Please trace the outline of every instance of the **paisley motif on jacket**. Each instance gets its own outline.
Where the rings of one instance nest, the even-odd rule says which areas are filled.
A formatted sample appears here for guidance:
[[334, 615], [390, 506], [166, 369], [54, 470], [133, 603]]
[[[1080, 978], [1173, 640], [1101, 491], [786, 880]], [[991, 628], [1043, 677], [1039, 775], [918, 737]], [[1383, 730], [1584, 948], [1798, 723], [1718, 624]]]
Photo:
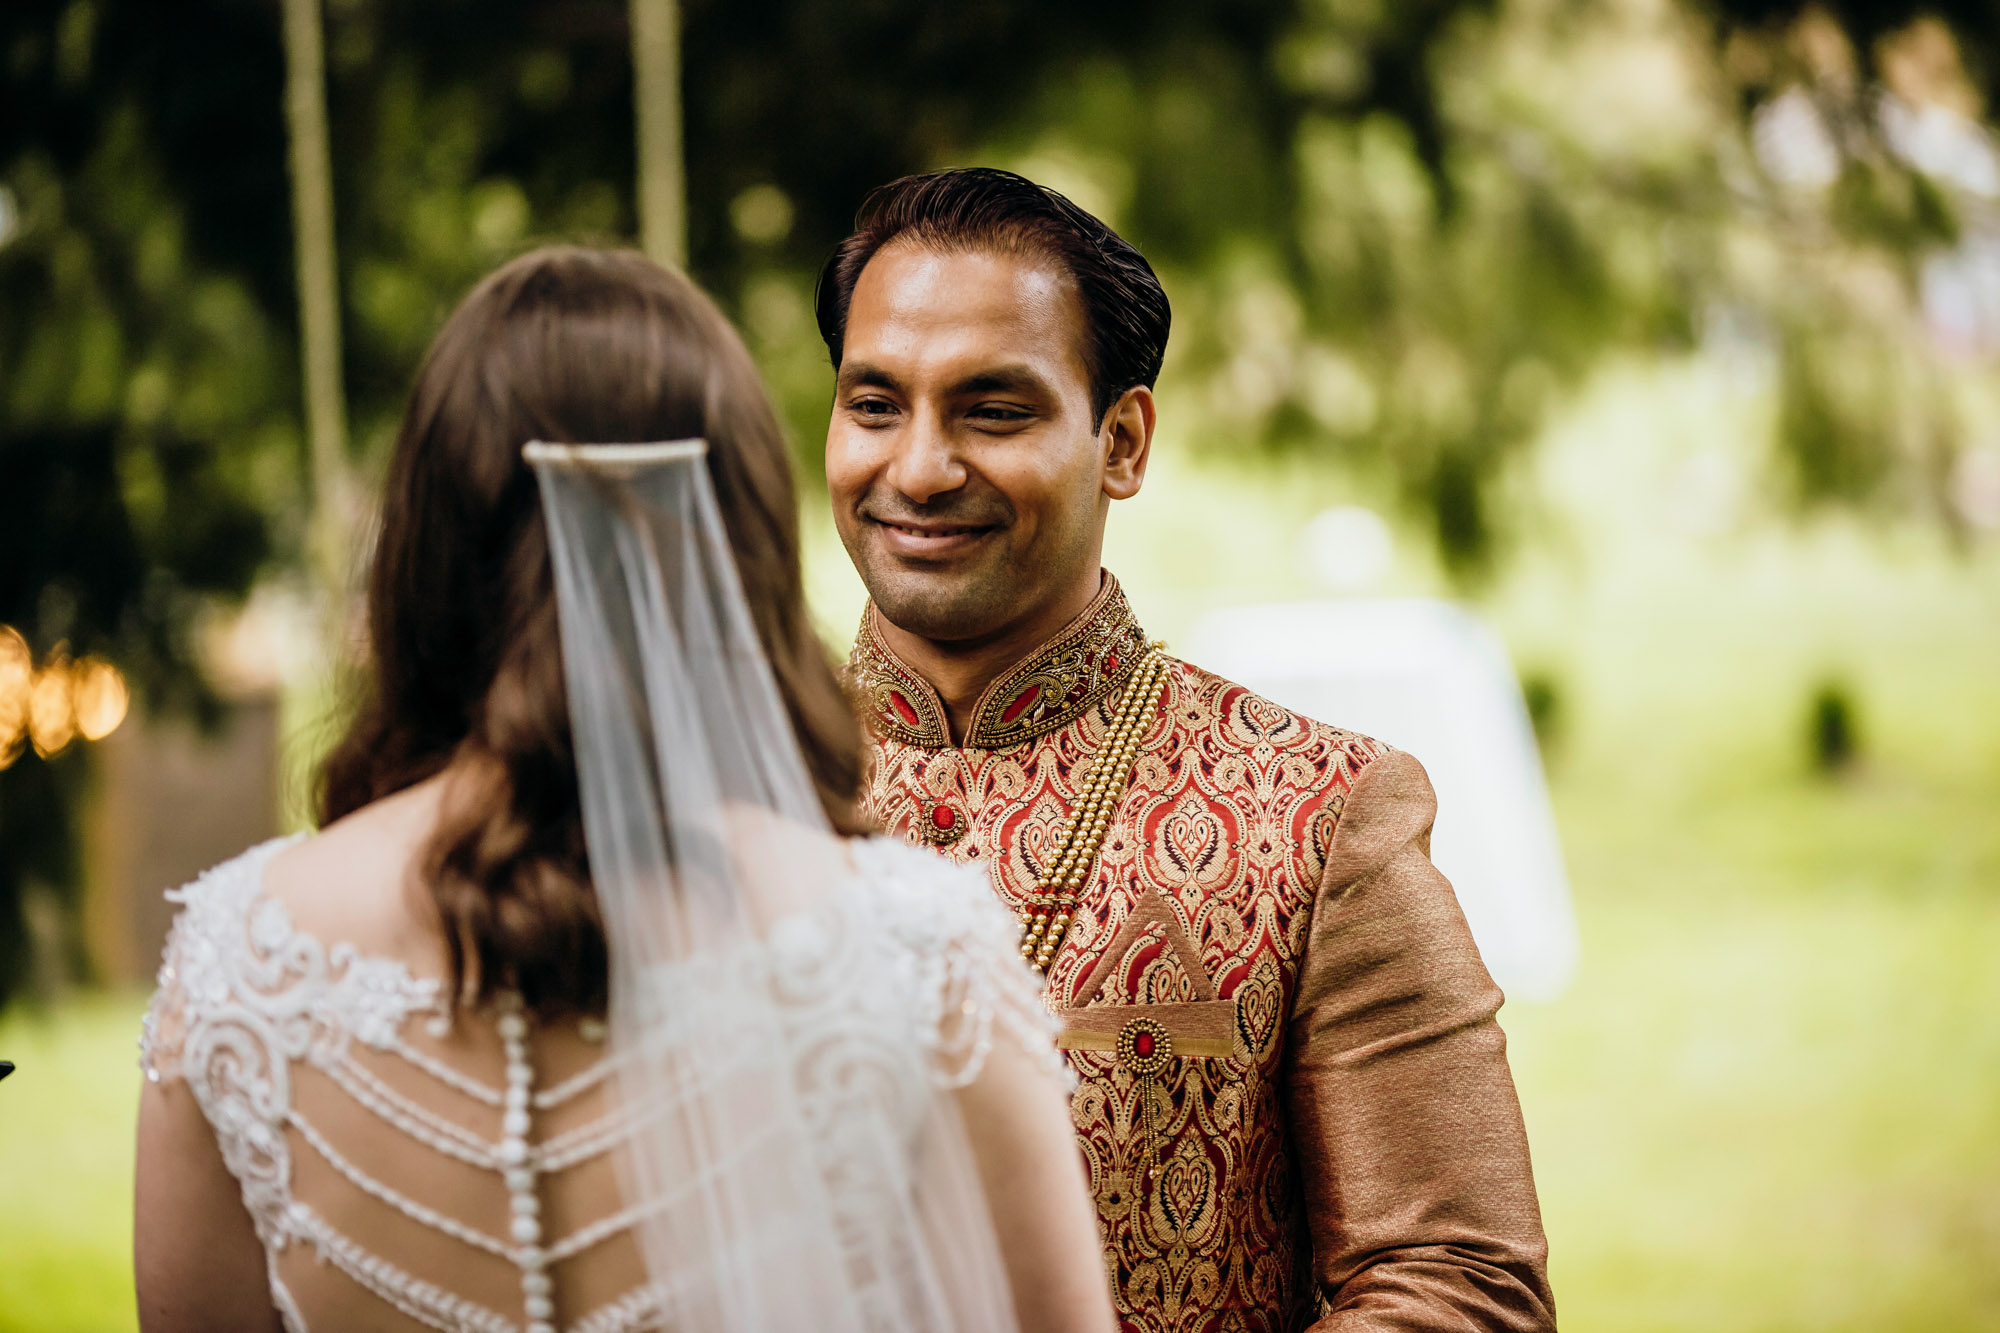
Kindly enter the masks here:
[[[1286, 1031], [1312, 908], [1345, 794], [1382, 747], [1372, 740], [1310, 721], [1189, 664], [1173, 661], [1166, 673], [1160, 710], [1143, 744], [1068, 937], [1049, 968], [1044, 1003], [1065, 1019], [1065, 1054], [1079, 1078], [1071, 1113], [1093, 1190], [1124, 1328], [1151, 1333], [1292, 1330], [1313, 1321], [1310, 1248], [1280, 1092]], [[946, 853], [957, 860], [986, 857], [999, 897], [1017, 908], [1055, 845], [1119, 699], [1116, 688], [1067, 724], [1022, 745], [956, 748], [877, 737], [870, 811], [890, 831], [915, 839], [919, 819], [944, 802], [969, 820], [967, 834]], [[1127, 1009], [1161, 1024], [1166, 1044], [1230, 1050], [1228, 1055], [1173, 1055], [1157, 1073], [1137, 1074], [1114, 1044]]]

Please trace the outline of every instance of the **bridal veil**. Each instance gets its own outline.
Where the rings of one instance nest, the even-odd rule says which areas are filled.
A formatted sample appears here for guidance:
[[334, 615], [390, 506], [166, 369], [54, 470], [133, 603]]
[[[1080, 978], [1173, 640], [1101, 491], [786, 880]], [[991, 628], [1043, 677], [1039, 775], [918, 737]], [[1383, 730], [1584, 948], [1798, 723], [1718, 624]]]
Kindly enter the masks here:
[[841, 1023], [801, 1017], [786, 943], [833, 920], [831, 901], [856, 874], [850, 848], [830, 832], [738, 579], [700, 440], [638, 445], [528, 445], [548, 520], [586, 840], [610, 954], [609, 1040], [623, 1102], [644, 1118], [623, 1159], [627, 1201], [645, 1212], [639, 1234], [650, 1276], [664, 1293], [668, 1328], [756, 1333], [820, 1330], [1012, 1330], [1016, 1325], [998, 1245], [964, 1128], [949, 1092], [934, 1086], [914, 1137], [868, 1100], [866, 1045], [845, 1040]]

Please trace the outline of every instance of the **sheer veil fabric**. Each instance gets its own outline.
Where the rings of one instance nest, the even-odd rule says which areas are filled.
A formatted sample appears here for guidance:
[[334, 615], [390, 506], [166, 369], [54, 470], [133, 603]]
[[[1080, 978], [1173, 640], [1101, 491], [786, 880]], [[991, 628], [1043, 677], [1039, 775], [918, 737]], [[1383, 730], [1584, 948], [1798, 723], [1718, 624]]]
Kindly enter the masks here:
[[[1016, 1322], [991, 1216], [947, 1079], [916, 1096], [853, 1035], [857, 1018], [829, 1000], [868, 986], [872, 968], [896, 966], [868, 922], [843, 909], [839, 887], [856, 876], [855, 850], [832, 833], [813, 788], [738, 579], [700, 440], [638, 445], [528, 445], [548, 520], [586, 839], [610, 953], [609, 1049], [622, 1101], [644, 1120], [622, 1157], [626, 1201], [645, 1210], [639, 1234], [650, 1277], [664, 1293], [667, 1328], [757, 1333], [821, 1330], [1014, 1330]], [[939, 1004], [939, 1046], [951, 1044], [949, 1003]]]

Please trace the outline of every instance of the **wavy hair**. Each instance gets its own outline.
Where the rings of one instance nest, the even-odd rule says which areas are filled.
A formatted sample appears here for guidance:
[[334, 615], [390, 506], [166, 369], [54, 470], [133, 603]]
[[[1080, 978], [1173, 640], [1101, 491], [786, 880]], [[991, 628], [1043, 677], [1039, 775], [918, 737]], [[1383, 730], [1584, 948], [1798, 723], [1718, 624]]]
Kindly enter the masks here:
[[491, 274], [468, 295], [437, 335], [414, 385], [389, 466], [367, 592], [368, 642], [359, 710], [319, 775], [322, 825], [452, 767], [455, 787], [421, 865], [447, 944], [454, 994], [470, 1006], [512, 987], [540, 1017], [602, 1012], [606, 997], [606, 948], [582, 831], [547, 534], [533, 472], [520, 457], [524, 442], [632, 442], [700, 437], [709, 441], [707, 462], [747, 600], [823, 806], [837, 831], [861, 832], [856, 803], [864, 771], [860, 731], [804, 606], [793, 473], [777, 420], [747, 350], [719, 309], [687, 279], [630, 252], [561, 247], [532, 251]]

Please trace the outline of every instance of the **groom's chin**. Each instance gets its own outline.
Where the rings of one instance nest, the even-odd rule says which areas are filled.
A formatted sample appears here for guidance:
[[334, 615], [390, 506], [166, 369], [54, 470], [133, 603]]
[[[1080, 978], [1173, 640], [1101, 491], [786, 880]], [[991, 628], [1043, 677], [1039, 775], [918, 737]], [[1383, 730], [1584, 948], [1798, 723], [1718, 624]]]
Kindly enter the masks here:
[[983, 638], [1007, 618], [1008, 598], [1003, 587], [990, 586], [1004, 581], [983, 579], [969, 571], [917, 570], [893, 567], [900, 562], [886, 561], [876, 568], [863, 571], [864, 582], [879, 613], [892, 624], [907, 633], [936, 642], [952, 642]]

